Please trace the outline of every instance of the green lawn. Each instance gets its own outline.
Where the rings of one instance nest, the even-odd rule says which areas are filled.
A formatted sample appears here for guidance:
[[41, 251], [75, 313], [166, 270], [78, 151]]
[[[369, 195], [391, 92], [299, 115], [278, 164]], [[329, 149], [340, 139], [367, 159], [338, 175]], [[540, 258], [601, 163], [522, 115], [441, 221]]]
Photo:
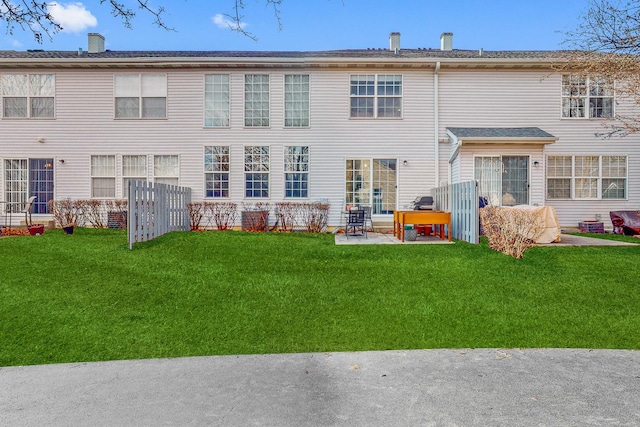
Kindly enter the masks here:
[[550, 347], [640, 349], [640, 247], [541, 247], [528, 250], [520, 261], [488, 249], [487, 244], [334, 246], [332, 235], [223, 232], [173, 233], [128, 250], [125, 232], [117, 230], [77, 229], [73, 236], [50, 230], [43, 235], [0, 239], [0, 366], [122, 359], [231, 354], [437, 348]]

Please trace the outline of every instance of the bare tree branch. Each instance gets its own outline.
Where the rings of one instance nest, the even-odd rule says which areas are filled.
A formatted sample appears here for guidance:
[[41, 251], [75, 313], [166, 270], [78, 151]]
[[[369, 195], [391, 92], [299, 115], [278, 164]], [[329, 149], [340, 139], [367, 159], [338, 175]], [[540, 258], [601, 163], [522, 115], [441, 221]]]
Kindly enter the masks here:
[[[581, 24], [573, 31], [566, 33], [565, 45], [571, 49], [556, 55], [561, 59], [554, 64], [554, 68], [559, 71], [594, 76], [603, 76], [615, 82], [615, 95], [617, 100], [626, 99], [640, 108], [640, 0], [588, 0], [589, 9], [581, 18]], [[640, 117], [616, 115], [613, 121], [606, 123], [606, 131], [596, 134], [602, 137], [623, 136], [640, 131]]]

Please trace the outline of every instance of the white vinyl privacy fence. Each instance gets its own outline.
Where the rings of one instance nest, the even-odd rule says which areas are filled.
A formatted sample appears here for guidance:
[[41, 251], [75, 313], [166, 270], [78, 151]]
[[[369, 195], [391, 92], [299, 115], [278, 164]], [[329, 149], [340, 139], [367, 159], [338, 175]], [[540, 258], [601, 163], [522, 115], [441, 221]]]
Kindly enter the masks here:
[[166, 184], [150, 183], [143, 181], [129, 181], [127, 223], [129, 248], [133, 249], [133, 243], [151, 240], [172, 231], [188, 231], [190, 222], [187, 204], [191, 202], [191, 189], [187, 187], [180, 187]]
[[476, 180], [470, 181], [443, 186], [436, 188], [433, 193], [435, 209], [445, 211], [451, 212], [452, 220], [452, 237], [456, 239], [475, 244], [479, 244], [479, 208], [478, 185]]

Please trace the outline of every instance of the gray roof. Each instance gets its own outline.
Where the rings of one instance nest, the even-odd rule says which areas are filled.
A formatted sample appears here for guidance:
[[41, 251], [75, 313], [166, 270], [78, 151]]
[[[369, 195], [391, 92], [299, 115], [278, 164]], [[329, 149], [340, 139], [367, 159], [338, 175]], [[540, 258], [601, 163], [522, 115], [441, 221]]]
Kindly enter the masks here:
[[478, 138], [487, 139], [493, 138], [498, 139], [504, 139], [508, 138], [515, 139], [521, 139], [525, 138], [536, 139], [555, 139], [555, 136], [537, 127], [503, 128], [452, 128], [450, 127], [446, 129], [459, 139], [469, 138], [470, 139]]
[[314, 58], [321, 59], [354, 58], [378, 60], [383, 59], [457, 59], [481, 59], [485, 60], [498, 59], [532, 59], [537, 60], [550, 59], [557, 56], [562, 51], [483, 51], [481, 55], [478, 50], [459, 50], [443, 51], [439, 49], [421, 48], [417, 49], [402, 49], [397, 53], [387, 49], [366, 49], [315, 51], [114, 51], [108, 50], [98, 53], [89, 53], [85, 51], [80, 54], [76, 51], [60, 51], [32, 50], [24, 51], [0, 50], [0, 59], [85, 59], [89, 58], [104, 59], [170, 58], [239, 58], [308, 59]]

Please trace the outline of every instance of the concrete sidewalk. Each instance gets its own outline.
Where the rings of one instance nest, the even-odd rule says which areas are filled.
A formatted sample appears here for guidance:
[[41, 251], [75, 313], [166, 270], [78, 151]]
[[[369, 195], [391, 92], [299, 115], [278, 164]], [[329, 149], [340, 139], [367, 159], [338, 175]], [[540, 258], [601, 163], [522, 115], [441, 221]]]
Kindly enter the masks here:
[[230, 356], [67, 364], [0, 368], [0, 426], [154, 426], [158, 425], [289, 426], [458, 426], [481, 425], [503, 426], [640, 425], [640, 352], [567, 349], [465, 349], [373, 352]]

